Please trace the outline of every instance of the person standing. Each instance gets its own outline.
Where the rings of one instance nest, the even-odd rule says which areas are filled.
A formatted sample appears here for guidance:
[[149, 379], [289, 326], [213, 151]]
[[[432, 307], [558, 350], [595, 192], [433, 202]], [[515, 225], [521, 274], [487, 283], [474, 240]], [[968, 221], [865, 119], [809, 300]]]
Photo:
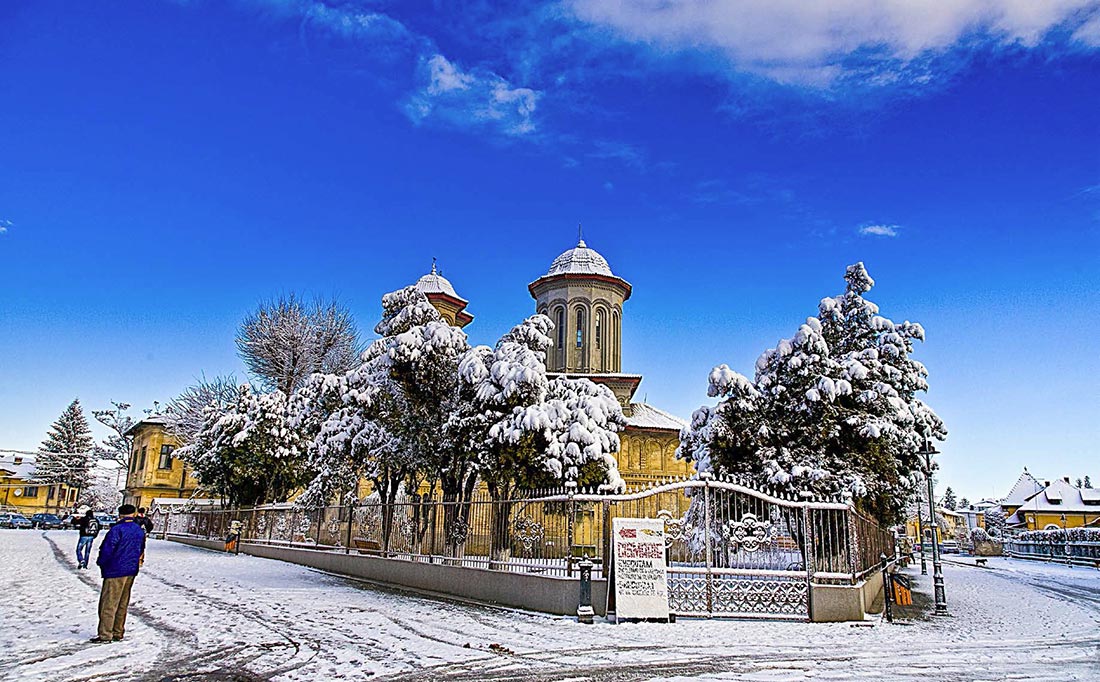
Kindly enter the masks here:
[[153, 521], [148, 517], [146, 508], [142, 507], [138, 509], [137, 520], [145, 532], [147, 536], [152, 533], [154, 526]]
[[132, 585], [141, 565], [145, 547], [146, 537], [145, 531], [135, 518], [136, 508], [128, 503], [119, 508], [120, 520], [108, 532], [100, 547], [97, 563], [101, 570], [103, 582], [99, 604], [99, 622], [97, 636], [90, 640], [94, 643], [104, 643], [123, 640], [126, 619]]
[[79, 569], [86, 569], [89, 563], [91, 550], [93, 542], [100, 530], [100, 524], [94, 515], [93, 510], [88, 509], [85, 515], [77, 520], [74, 525], [79, 530], [79, 537], [76, 551]]

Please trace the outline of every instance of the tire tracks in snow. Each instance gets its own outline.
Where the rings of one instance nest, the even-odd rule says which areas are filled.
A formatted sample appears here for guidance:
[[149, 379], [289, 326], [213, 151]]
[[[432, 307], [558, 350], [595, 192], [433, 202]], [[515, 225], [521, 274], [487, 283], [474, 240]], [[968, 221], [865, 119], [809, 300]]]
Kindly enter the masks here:
[[[130, 679], [153, 682], [206, 675], [213, 678], [265, 680], [299, 666], [293, 665], [286, 669], [286, 662], [272, 670], [259, 673], [249, 670], [247, 665], [279, 648], [265, 643], [252, 643], [198, 652], [202, 644], [193, 632], [175, 626], [141, 606], [131, 605], [127, 613], [135, 615], [153, 630], [166, 636], [162, 651], [154, 668], [137, 673]], [[254, 614], [247, 614], [236, 605], [228, 605], [184, 586], [168, 581], [145, 568], [139, 575], [186, 594], [191, 599], [200, 598], [208, 602], [217, 602], [221, 610], [229, 610], [245, 617], [270, 630], [275, 630]], [[66, 551], [51, 538], [43, 534], [44, 539], [49, 543], [55, 560], [65, 568], [74, 572], [74, 576], [98, 595], [101, 586], [91, 575], [80, 573]], [[71, 682], [89, 682], [117, 680], [117, 673], [106, 673], [71, 678]], [[58, 650], [54, 657], [79, 651], [86, 645], [79, 645]], [[293, 644], [294, 652], [288, 660], [293, 660], [300, 648], [292, 638], [286, 637]], [[250, 651], [257, 648], [261, 651]]]

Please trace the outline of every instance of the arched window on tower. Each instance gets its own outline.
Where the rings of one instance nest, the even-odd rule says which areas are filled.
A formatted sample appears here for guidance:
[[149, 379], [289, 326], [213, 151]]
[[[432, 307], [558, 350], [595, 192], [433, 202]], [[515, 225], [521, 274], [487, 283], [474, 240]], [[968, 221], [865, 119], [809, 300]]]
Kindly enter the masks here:
[[558, 308], [556, 316], [556, 320], [557, 342], [556, 347], [559, 367], [564, 367], [564, 348], [566, 335], [565, 314], [564, 308]]
[[584, 340], [584, 311], [581, 307], [577, 309], [576, 324], [576, 348], [580, 350], [583, 346]]
[[603, 370], [607, 369], [606, 355], [604, 339], [604, 335], [607, 333], [606, 326], [605, 314], [603, 310], [597, 310], [595, 318], [594, 336], [595, 354], [595, 358], [594, 363], [597, 359], [599, 363], [598, 369]]

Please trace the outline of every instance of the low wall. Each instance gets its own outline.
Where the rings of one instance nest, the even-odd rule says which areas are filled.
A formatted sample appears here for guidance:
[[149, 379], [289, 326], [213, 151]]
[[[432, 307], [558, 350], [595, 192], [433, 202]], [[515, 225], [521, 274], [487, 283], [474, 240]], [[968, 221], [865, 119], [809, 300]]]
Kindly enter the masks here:
[[872, 573], [864, 580], [854, 585], [813, 585], [811, 589], [811, 598], [812, 602], [811, 619], [815, 622], [829, 622], [862, 621], [866, 613], [877, 613], [882, 610], [884, 596], [882, 574], [876, 571]]
[[[579, 579], [483, 569], [369, 556], [359, 554], [245, 543], [240, 544], [240, 553], [292, 563], [385, 585], [440, 596], [567, 616], [576, 615], [579, 593]], [[874, 572], [865, 580], [854, 585], [813, 585], [811, 590], [813, 622], [862, 621], [865, 613], [882, 611], [882, 573]], [[607, 583], [606, 579], [592, 579], [592, 606], [597, 615], [606, 615]], [[170, 534], [169, 540], [207, 549], [223, 550], [225, 542]]]
[[[382, 584], [450, 597], [559, 615], [576, 615], [579, 593], [579, 578], [569, 578], [428, 563], [319, 550], [241, 543], [240, 552], [258, 557], [284, 561]], [[594, 579], [592, 583], [593, 608], [598, 615], [604, 615], [606, 602], [606, 580]], [[170, 540], [194, 546], [222, 550], [224, 542], [181, 536], [168, 536]]]

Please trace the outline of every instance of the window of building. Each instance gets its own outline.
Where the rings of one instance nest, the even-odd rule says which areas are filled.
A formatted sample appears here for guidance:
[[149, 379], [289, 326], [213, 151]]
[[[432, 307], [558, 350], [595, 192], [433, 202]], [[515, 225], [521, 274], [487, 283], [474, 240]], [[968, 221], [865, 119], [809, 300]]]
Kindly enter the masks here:
[[38, 486], [24, 486], [21, 494], [25, 497], [35, 498], [39, 495]]
[[172, 469], [172, 452], [176, 449], [172, 446], [166, 444], [161, 446], [160, 455], [158, 466], [159, 469]]
[[597, 313], [595, 322], [594, 339], [596, 349], [599, 350], [602, 348], [602, 340], [604, 324], [602, 311], [598, 311]]
[[54, 486], [49, 486], [47, 489], [47, 500], [49, 500], [53, 499], [55, 490]]
[[583, 347], [584, 335], [584, 313], [583, 309], [577, 309], [576, 326], [576, 348], [580, 349]]
[[144, 471], [145, 467], [147, 451], [147, 446], [142, 446], [140, 460], [139, 464], [138, 469]]

